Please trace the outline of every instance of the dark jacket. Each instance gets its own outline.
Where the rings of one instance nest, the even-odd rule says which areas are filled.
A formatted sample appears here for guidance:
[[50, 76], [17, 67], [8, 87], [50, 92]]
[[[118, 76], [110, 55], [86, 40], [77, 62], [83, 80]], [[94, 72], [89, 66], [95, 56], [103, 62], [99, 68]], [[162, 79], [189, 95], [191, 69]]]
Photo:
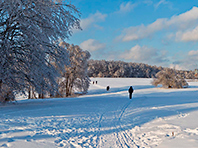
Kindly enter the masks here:
[[134, 91], [132, 86], [131, 85], [128, 91], [131, 95], [133, 92]]
[[108, 92], [110, 88], [108, 85], [106, 89]]

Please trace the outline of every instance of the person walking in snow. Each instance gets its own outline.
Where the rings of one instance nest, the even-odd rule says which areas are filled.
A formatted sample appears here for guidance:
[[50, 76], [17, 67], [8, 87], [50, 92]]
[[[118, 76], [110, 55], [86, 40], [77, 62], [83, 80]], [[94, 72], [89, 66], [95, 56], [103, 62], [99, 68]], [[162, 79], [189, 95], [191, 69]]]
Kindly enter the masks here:
[[131, 85], [128, 91], [129, 93], [129, 98], [132, 99], [132, 95], [133, 91], [134, 91], [132, 86]]
[[108, 92], [110, 88], [108, 85], [106, 89]]

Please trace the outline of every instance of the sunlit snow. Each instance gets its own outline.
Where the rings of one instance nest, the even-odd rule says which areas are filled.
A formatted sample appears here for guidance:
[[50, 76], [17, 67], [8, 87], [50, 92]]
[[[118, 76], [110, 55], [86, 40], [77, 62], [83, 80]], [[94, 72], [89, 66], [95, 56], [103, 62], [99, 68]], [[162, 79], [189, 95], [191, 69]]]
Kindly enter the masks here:
[[[74, 148], [72, 147], [81, 148], [81, 147], [116, 148], [126, 147], [133, 148], [148, 148], [152, 147], [165, 148], [184, 148], [188, 147], [193, 148], [198, 148], [198, 82], [189, 82], [190, 87], [183, 89], [165, 89], [158, 87], [151, 86], [152, 79], [130, 78], [91, 78], [92, 82], [97, 80], [97, 84], [91, 83], [88, 94], [75, 98], [64, 98], [32, 100], [19, 100], [14, 104], [12, 103], [4, 105], [0, 105], [0, 147], [4, 147], [19, 148], [23, 147], [50, 148], [59, 147]], [[133, 98], [129, 100], [128, 92], [128, 88], [132, 85], [134, 89]], [[106, 86], [110, 86], [110, 90], [106, 92]]]

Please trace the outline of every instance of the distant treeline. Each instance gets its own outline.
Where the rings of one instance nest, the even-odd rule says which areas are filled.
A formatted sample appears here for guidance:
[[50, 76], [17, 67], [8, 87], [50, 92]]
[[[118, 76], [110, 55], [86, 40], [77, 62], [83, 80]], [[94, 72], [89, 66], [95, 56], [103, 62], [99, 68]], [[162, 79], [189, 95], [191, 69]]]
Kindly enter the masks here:
[[[114, 61], [96, 60], [89, 60], [88, 63], [89, 67], [88, 68], [88, 76], [91, 77], [119, 77], [144, 78], [150, 78], [155, 77], [156, 73], [157, 73], [162, 70], [169, 69], [171, 68], [169, 68], [159, 67], [141, 63], [135, 63], [119, 61]], [[194, 71], [175, 70], [176, 73], [180, 76], [187, 79], [193, 79], [195, 78], [195, 74]]]

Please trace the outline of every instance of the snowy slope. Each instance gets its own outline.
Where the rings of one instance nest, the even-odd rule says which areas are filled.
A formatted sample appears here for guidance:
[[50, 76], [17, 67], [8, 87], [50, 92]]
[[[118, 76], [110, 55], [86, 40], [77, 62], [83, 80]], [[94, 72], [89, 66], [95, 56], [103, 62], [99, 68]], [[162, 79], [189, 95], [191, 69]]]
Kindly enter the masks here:
[[[28, 147], [32, 148], [61, 147], [95, 147], [108, 148], [129, 147], [133, 148], [137, 147], [182, 148], [190, 147], [194, 148], [198, 147], [198, 86], [198, 82], [190, 82], [190, 88], [184, 89], [169, 89], [155, 88], [150, 83], [152, 79], [112, 78], [93, 78], [92, 81], [98, 81], [98, 84], [91, 84], [88, 94], [77, 98], [65, 98], [37, 100], [21, 100], [14, 104], [0, 105], [0, 147], [8, 147], [15, 148]], [[129, 100], [127, 90], [131, 84], [135, 88], [133, 99]], [[106, 85], [110, 85], [110, 91], [106, 91]]]

